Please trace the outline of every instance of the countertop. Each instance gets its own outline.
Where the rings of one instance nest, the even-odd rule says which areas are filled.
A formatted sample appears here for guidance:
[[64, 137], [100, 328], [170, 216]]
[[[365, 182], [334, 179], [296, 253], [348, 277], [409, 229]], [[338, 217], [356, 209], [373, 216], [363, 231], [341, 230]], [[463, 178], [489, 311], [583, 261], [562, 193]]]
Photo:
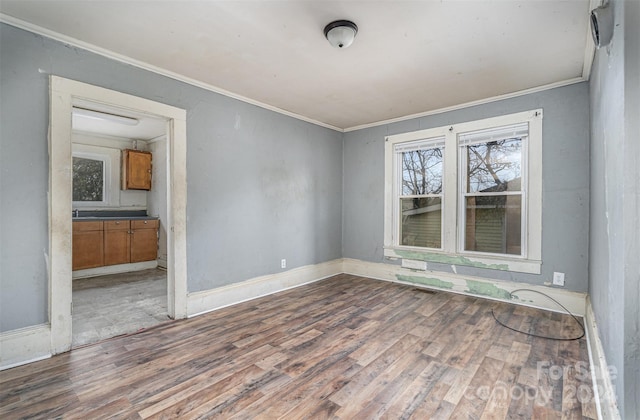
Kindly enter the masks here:
[[146, 215], [146, 210], [74, 210], [72, 217], [72, 221], [98, 221], [121, 220], [158, 220], [158, 217], [150, 216]]
[[120, 220], [158, 220], [158, 217], [148, 216], [81, 216], [77, 217], [72, 217], [72, 221], [99, 221]]

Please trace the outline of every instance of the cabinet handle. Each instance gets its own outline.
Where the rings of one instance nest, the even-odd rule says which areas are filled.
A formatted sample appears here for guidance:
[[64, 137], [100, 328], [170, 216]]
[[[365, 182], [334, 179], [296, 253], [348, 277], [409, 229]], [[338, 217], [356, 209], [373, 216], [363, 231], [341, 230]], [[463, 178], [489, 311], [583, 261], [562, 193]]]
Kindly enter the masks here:
[[147, 224], [149, 222], [145, 220], [144, 223], [145, 224]]

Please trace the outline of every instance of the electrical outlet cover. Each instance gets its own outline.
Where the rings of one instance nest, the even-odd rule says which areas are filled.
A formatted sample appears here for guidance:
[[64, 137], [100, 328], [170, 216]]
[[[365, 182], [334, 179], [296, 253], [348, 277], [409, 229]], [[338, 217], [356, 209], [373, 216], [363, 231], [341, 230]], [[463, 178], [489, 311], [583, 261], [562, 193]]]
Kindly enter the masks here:
[[554, 272], [553, 275], [553, 284], [559, 286], [564, 286], [565, 280], [565, 274], [560, 272]]

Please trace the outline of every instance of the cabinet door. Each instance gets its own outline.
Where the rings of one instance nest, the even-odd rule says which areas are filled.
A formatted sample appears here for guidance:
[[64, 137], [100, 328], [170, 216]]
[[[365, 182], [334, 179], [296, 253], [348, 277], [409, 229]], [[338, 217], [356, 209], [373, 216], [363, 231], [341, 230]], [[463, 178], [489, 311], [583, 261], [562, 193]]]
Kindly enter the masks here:
[[152, 154], [148, 152], [133, 150], [123, 150], [122, 169], [123, 172], [122, 177], [122, 189], [126, 189], [151, 190], [152, 163]]
[[104, 221], [104, 265], [126, 264], [130, 262], [130, 220], [116, 220], [112, 221]]
[[158, 238], [157, 234], [158, 228], [158, 220], [152, 220], [150, 221], [132, 221], [131, 250], [131, 262], [151, 261], [157, 259], [157, 246]]
[[102, 222], [73, 222], [72, 250], [72, 269], [77, 270], [98, 267], [104, 265], [103, 250], [103, 237]]

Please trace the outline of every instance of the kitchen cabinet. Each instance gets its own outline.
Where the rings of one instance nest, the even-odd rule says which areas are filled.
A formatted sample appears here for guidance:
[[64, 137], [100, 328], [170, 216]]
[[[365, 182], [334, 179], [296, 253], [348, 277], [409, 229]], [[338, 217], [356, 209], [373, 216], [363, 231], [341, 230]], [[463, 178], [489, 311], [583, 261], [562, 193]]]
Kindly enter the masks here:
[[137, 190], [151, 190], [152, 166], [152, 155], [150, 152], [128, 149], [122, 150], [122, 190], [128, 190], [132, 189]]
[[77, 270], [96, 267], [157, 260], [157, 253], [159, 220], [155, 219], [145, 220], [135, 220], [120, 219], [116, 220], [94, 221], [73, 221], [73, 270]]
[[158, 220], [131, 220], [131, 227], [130, 261], [131, 263], [153, 260], [157, 259], [158, 225]]
[[130, 220], [114, 220], [112, 221], [104, 221], [104, 265], [125, 264], [130, 262]]
[[73, 223], [72, 236], [72, 269], [77, 270], [104, 266], [103, 221], [79, 221]]

